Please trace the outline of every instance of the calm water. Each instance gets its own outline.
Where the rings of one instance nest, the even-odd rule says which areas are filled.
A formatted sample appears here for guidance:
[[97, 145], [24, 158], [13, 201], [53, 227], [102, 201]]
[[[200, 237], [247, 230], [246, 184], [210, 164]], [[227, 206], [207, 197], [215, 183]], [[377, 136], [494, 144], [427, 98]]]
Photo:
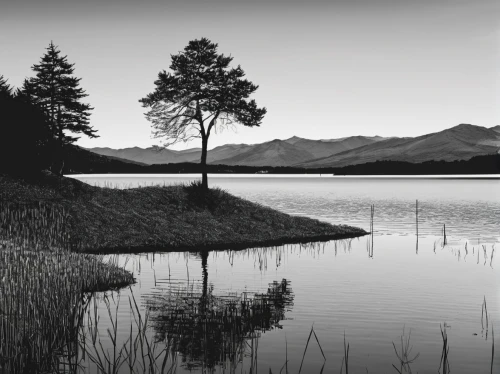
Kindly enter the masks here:
[[[207, 256], [196, 253], [162, 253], [120, 257], [119, 261], [135, 273], [138, 282], [129, 290], [121, 290], [118, 312], [118, 334], [122, 340], [129, 334], [131, 317], [128, 301], [131, 291], [139, 302], [142, 313], [150, 309], [151, 334], [157, 337], [179, 336], [177, 373], [191, 370], [231, 372], [229, 364], [221, 365], [218, 359], [232, 352], [230, 345], [240, 347], [236, 372], [249, 372], [253, 361], [259, 371], [279, 373], [288, 356], [288, 371], [298, 372], [312, 325], [323, 350], [325, 361], [314, 335], [310, 340], [301, 372], [327, 373], [341, 371], [344, 334], [349, 347], [349, 369], [354, 373], [380, 373], [395, 372], [392, 363], [399, 367], [392, 343], [399, 349], [403, 328], [406, 338], [411, 330], [412, 356], [421, 354], [411, 366], [412, 372], [437, 373], [442, 349], [440, 326], [447, 325], [451, 373], [490, 373], [493, 325], [500, 335], [500, 231], [500, 180], [343, 178], [248, 176], [215, 176], [208, 182], [231, 193], [291, 214], [308, 216], [337, 224], [349, 224], [370, 230], [370, 205], [375, 205], [374, 236], [305, 246], [293, 245], [276, 248], [257, 248], [240, 251], [210, 252]], [[192, 176], [77, 176], [86, 183], [126, 188], [141, 185], [178, 183], [193, 180]], [[98, 326], [104, 331], [109, 326], [104, 303], [98, 302], [101, 319]], [[202, 313], [214, 316], [212, 324], [201, 327], [194, 322]], [[497, 342], [493, 372], [500, 372], [500, 343]], [[415, 202], [419, 200], [419, 234], [417, 243], [415, 217]], [[482, 323], [482, 303], [486, 299], [489, 320]], [[442, 226], [446, 224], [447, 244], [443, 243]], [[103, 332], [103, 345], [110, 343]], [[220, 311], [226, 311], [225, 317], [216, 317]]]

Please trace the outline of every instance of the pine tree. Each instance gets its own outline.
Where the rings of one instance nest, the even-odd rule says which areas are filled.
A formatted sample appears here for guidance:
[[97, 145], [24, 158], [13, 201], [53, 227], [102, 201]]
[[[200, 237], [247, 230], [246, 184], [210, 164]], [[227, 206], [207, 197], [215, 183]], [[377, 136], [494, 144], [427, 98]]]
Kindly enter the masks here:
[[0, 99], [3, 98], [12, 98], [13, 96], [13, 87], [11, 86], [7, 83], [7, 79], [5, 79], [3, 75], [0, 75]]
[[254, 99], [250, 100], [249, 96], [257, 90], [258, 86], [243, 78], [245, 74], [240, 66], [233, 68], [229, 66], [233, 58], [216, 52], [218, 45], [205, 38], [190, 41], [183, 51], [176, 55], [172, 55], [172, 62], [170, 66], [172, 73], [161, 71], [155, 83], [156, 90], [140, 100], [143, 106], [150, 109], [146, 114], [147, 119], [152, 123], [154, 137], [167, 139], [165, 145], [169, 145], [179, 141], [188, 141], [194, 138], [201, 138], [202, 144], [201, 163], [202, 169], [202, 187], [207, 190], [208, 184], [206, 166], [208, 140], [212, 130], [238, 123], [250, 127], [259, 126], [266, 112], [266, 108], [258, 108]]
[[90, 113], [93, 108], [88, 104], [82, 103], [80, 100], [88, 96], [79, 85], [81, 79], [73, 76], [74, 64], [68, 63], [67, 56], [61, 56], [57, 47], [51, 42], [45, 54], [41, 59], [40, 63], [32, 66], [32, 70], [36, 73], [35, 77], [25, 79], [22, 89], [18, 91], [19, 96], [40, 108], [48, 119], [51, 127], [51, 131], [59, 146], [60, 160], [63, 166], [62, 151], [65, 145], [73, 143], [79, 138], [72, 135], [81, 133], [91, 138], [97, 138], [96, 131], [89, 124]]

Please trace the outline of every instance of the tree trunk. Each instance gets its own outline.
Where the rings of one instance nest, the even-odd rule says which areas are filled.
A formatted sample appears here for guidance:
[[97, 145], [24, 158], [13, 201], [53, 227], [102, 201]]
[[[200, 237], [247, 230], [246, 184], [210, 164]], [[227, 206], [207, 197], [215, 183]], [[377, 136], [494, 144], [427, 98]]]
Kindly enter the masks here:
[[207, 153], [208, 137], [203, 135], [202, 140], [202, 146], [201, 161], [200, 163], [202, 171], [202, 187], [204, 190], [208, 190], [207, 164], [206, 162], [207, 158]]
[[64, 160], [64, 148], [63, 144], [62, 139], [59, 139], [57, 149], [58, 147], [57, 156], [57, 167], [55, 171], [57, 175], [61, 177], [63, 176]]
[[61, 178], [63, 176], [64, 160], [64, 134], [62, 126], [60, 122], [61, 112], [60, 104], [58, 104], [57, 126], [58, 132], [58, 143], [59, 148], [58, 157], [59, 166], [58, 174]]

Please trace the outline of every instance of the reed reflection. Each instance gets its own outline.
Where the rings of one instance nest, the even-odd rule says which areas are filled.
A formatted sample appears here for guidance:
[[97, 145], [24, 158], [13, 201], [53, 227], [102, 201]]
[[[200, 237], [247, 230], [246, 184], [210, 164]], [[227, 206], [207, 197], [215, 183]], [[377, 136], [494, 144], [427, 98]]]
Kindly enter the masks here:
[[251, 294], [244, 292], [237, 294], [215, 295], [213, 284], [209, 286], [207, 261], [209, 252], [205, 251], [198, 254], [201, 260], [203, 278], [202, 283], [176, 289], [171, 288], [159, 294], [146, 296], [146, 301], [150, 315], [150, 320], [158, 341], [173, 341], [173, 347], [182, 357], [182, 365], [190, 369], [212, 369], [219, 365], [235, 367], [248, 356], [253, 364], [256, 354], [258, 340], [263, 332], [282, 327], [280, 322], [286, 319], [286, 313], [293, 308], [294, 295], [289, 281], [284, 279], [270, 283], [266, 292]]

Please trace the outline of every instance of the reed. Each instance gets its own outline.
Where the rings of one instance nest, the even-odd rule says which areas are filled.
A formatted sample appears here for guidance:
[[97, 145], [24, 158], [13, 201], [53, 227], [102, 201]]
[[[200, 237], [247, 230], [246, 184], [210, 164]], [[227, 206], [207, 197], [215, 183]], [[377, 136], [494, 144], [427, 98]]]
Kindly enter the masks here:
[[484, 297], [482, 306], [481, 323], [483, 332], [484, 331], [486, 325], [486, 339], [487, 337], [489, 326], [489, 322], [487, 306], [486, 300], [484, 295]]
[[368, 253], [370, 258], [373, 258], [373, 247], [374, 227], [374, 215], [375, 207], [373, 204], [369, 207], [371, 208], [370, 217], [370, 243], [368, 247]]
[[416, 251], [418, 254], [418, 234], [419, 236], [418, 229], [418, 200], [416, 200], [416, 211], [415, 209], [416, 215]]
[[[326, 362], [326, 358], [318, 338], [314, 330], [313, 326], [312, 326], [308, 337], [306, 345], [301, 362], [299, 370], [299, 373], [301, 373], [304, 360], [311, 337], [314, 333], [314, 336], [317, 342], [323, 357], [325, 363]], [[323, 366], [324, 368], [324, 364], [323, 363]]]
[[404, 372], [408, 373], [412, 373], [410, 365], [421, 355], [418, 353], [412, 358], [410, 358], [411, 352], [414, 346], [410, 346], [411, 330], [410, 328], [408, 337], [405, 337], [405, 331], [403, 327], [403, 333], [400, 338], [401, 346], [399, 353], [394, 342], [393, 343], [394, 350], [399, 362], [399, 369], [393, 364], [394, 369], [401, 374]]
[[77, 254], [61, 250], [49, 251], [24, 251], [5, 249], [0, 251], [0, 342], [0, 371], [10, 373], [50, 371], [65, 365], [75, 366], [73, 362], [68, 362], [65, 357], [73, 358], [78, 330], [81, 326], [82, 303], [83, 293], [89, 291], [99, 291], [112, 288], [119, 288], [134, 282], [133, 275], [118, 267], [112, 260], [103, 263], [103, 257]]
[[494, 356], [494, 334], [493, 323], [492, 326], [492, 356], [491, 360], [490, 373], [493, 374], [493, 370]]
[[344, 332], [344, 355], [342, 359], [341, 366], [340, 374], [344, 373], [343, 372], [343, 368], [345, 367], [345, 370], [346, 374], [348, 374], [348, 369], [349, 351], [349, 344], [348, 342], [346, 347], [345, 330]]
[[371, 205], [370, 220], [370, 232], [373, 236], [373, 228], [374, 216], [374, 212], [375, 208], [373, 204]]
[[73, 253], [69, 251], [71, 240], [68, 229], [72, 224], [64, 207], [54, 203], [37, 202], [28, 204], [11, 202], [0, 200], [0, 321], [0, 372], [11, 373], [64, 371], [77, 368], [77, 364], [74, 359], [77, 348], [77, 333], [82, 324], [83, 302], [85, 292], [119, 288], [134, 282], [134, 276], [118, 266], [116, 256], [105, 260], [103, 256], [97, 256]]
[[62, 249], [68, 249], [70, 246], [70, 216], [63, 206], [57, 204], [41, 202], [31, 203], [16, 203], [0, 200], [0, 247], [35, 251], [55, 248]]
[[[120, 303], [120, 293], [116, 299], [105, 294], [102, 298], [108, 315], [110, 327], [106, 329], [105, 338], [110, 340], [111, 344], [103, 343], [102, 330], [99, 325], [100, 317], [98, 311], [98, 298], [93, 294], [91, 302], [92, 306], [87, 311], [84, 326], [80, 329], [79, 338], [79, 345], [81, 356], [79, 364], [82, 370], [86, 372], [91, 368], [91, 362], [95, 367], [94, 372], [101, 374], [116, 374], [125, 370], [129, 374], [156, 373], [173, 373], [177, 365], [176, 349], [171, 338], [161, 342], [156, 340], [153, 335], [149, 333], [150, 327], [149, 318], [150, 314], [147, 310], [143, 318], [131, 288], [128, 303], [132, 318], [128, 335], [124, 341], [119, 342], [118, 331], [118, 311]], [[116, 304], [113, 309], [110, 298]]]
[[447, 335], [446, 328], [446, 322], [444, 325], [444, 329], [440, 326], [441, 334], [443, 342], [442, 354], [441, 357], [440, 361], [440, 365], [438, 369], [438, 373], [441, 373], [441, 367], [443, 370], [442, 374], [449, 374], [450, 372], [450, 367], [448, 358], [449, 352], [449, 348]]

